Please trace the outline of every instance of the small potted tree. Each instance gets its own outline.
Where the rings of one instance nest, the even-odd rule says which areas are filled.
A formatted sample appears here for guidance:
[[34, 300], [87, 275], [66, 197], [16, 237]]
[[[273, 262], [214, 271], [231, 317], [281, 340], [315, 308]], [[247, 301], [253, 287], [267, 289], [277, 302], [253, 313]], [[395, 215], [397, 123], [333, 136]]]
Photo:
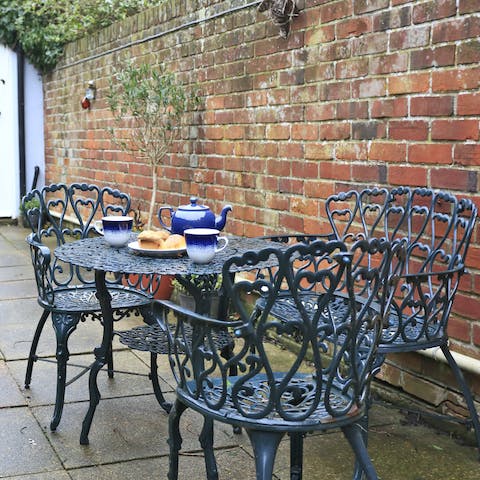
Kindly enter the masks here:
[[[136, 65], [130, 62], [118, 69], [110, 81], [107, 97], [107, 103], [113, 115], [115, 126], [109, 126], [109, 131], [112, 139], [122, 150], [131, 155], [144, 158], [149, 165], [152, 179], [152, 188], [146, 224], [141, 220], [141, 211], [136, 212], [137, 222], [140, 228], [152, 229], [157, 191], [158, 171], [178, 134], [188, 112], [193, 110], [198, 104], [198, 97], [194, 91], [189, 91], [182, 85], [177, 82], [174, 74], [162, 68], [155, 68], [149, 64]], [[156, 298], [168, 298], [172, 290], [172, 276], [157, 277], [153, 276], [150, 280], [154, 289], [161, 293]], [[129, 276], [128, 283], [145, 289], [143, 279]]]
[[128, 63], [117, 70], [110, 82], [107, 102], [114, 117], [115, 126], [129, 128], [118, 128], [110, 127], [109, 131], [113, 140], [121, 149], [129, 154], [144, 158], [150, 167], [152, 179], [152, 188], [146, 226], [147, 230], [152, 228], [157, 190], [158, 169], [162, 164], [180, 130], [185, 120], [187, 112], [192, 111], [198, 104], [199, 98], [193, 90], [189, 91], [182, 85], [177, 82], [174, 74], [163, 68], [155, 68], [149, 64], [134, 65], [133, 63]]

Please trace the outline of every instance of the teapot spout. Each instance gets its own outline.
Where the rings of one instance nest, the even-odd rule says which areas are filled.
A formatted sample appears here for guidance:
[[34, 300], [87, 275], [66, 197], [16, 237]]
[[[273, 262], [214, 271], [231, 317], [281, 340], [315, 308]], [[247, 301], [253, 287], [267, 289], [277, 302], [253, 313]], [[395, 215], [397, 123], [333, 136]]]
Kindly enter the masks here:
[[228, 212], [232, 211], [232, 209], [231, 205], [226, 205], [222, 210], [220, 214], [221, 215], [216, 216], [215, 219], [215, 227], [217, 230], [221, 230], [224, 228], [226, 221]]

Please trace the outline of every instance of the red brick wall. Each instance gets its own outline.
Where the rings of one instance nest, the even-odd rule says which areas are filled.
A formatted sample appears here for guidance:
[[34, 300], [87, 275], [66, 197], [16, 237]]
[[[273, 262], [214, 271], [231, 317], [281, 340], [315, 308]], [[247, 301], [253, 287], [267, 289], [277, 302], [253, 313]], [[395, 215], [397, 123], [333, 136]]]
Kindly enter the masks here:
[[[403, 0], [305, 0], [305, 11], [294, 21], [289, 40], [279, 39], [277, 29], [266, 16], [238, 0], [170, 0], [165, 6], [153, 9], [68, 46], [64, 62], [45, 80], [46, 145], [47, 181], [82, 180], [117, 185], [131, 193], [135, 207], [141, 201], [146, 211], [151, 183], [145, 163], [122, 153], [111, 143], [105, 129], [113, 120], [104, 100], [113, 65], [125, 58], [168, 65], [187, 85], [197, 82], [204, 96], [203, 107], [197, 112], [160, 171], [158, 204], [183, 205], [195, 193], [216, 211], [227, 202], [235, 208], [227, 224], [227, 232], [251, 236], [280, 230], [314, 232], [326, 229], [323, 211], [325, 197], [336, 191], [368, 185], [421, 185], [448, 190], [471, 197], [480, 205], [478, 190], [480, 95], [480, 3], [476, 0], [407, 1]], [[476, 230], [467, 263], [471, 273], [463, 280], [450, 329], [453, 348], [480, 360], [480, 275], [480, 251]], [[97, 96], [90, 111], [81, 110], [80, 101], [90, 78], [96, 82]], [[231, 9], [236, 10], [222, 16], [217, 13]], [[189, 22], [191, 27], [176, 28]]]

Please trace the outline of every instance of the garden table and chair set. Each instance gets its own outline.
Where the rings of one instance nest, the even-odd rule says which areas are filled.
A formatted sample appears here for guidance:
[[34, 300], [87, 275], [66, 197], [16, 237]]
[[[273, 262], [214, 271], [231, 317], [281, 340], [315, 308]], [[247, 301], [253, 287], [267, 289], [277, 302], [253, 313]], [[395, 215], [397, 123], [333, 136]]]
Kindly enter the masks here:
[[[371, 403], [371, 381], [389, 353], [417, 351], [439, 346], [456, 378], [470, 415], [464, 422], [473, 430], [480, 449], [480, 425], [471, 392], [449, 348], [447, 326], [458, 284], [466, 270], [465, 261], [477, 213], [471, 200], [424, 188], [375, 188], [338, 193], [326, 199], [326, 215], [332, 230], [327, 234], [280, 234], [256, 238], [229, 237], [229, 244], [208, 264], [195, 264], [186, 256], [172, 258], [141, 256], [127, 247], [111, 247], [95, 232], [94, 221], [106, 215], [129, 215], [130, 195], [111, 188], [77, 183], [69, 185], [55, 184], [29, 192], [21, 202], [37, 199], [39, 205], [25, 212], [32, 232], [28, 237], [42, 314], [35, 329], [24, 384], [30, 388], [38, 343], [47, 319], [51, 317], [56, 337], [56, 399], [50, 428], [55, 431], [61, 419], [66, 388], [78, 375], [67, 383], [68, 339], [81, 322], [91, 318], [103, 324], [102, 344], [93, 350], [95, 360], [81, 374], [89, 372], [89, 407], [83, 422], [80, 443], [86, 444], [97, 404], [101, 397], [96, 378], [106, 364], [109, 377], [114, 377], [113, 336], [118, 335], [121, 342], [131, 348], [150, 352], [150, 375], [157, 400], [168, 415], [170, 458], [168, 480], [177, 479], [182, 439], [179, 419], [187, 408], [200, 413], [204, 420], [199, 440], [204, 453], [207, 479], [218, 479], [213, 446], [214, 422], [230, 423], [236, 432], [246, 431], [253, 447], [257, 479], [272, 479], [276, 450], [286, 434], [290, 442], [290, 479], [302, 479], [303, 438], [310, 432], [341, 429], [354, 453], [353, 480], [378, 478], [368, 452], [368, 414]], [[168, 300], [152, 299], [160, 275], [172, 275], [195, 297], [195, 312]], [[157, 375], [157, 362], [166, 356], [177, 385], [173, 404], [165, 400]], [[294, 352], [280, 369], [268, 346], [272, 343], [295, 346]], [[220, 306], [217, 317], [210, 315], [210, 297], [220, 277]], [[116, 329], [123, 318], [140, 314], [144, 323], [129, 330]], [[125, 282], [130, 274], [137, 274], [147, 282]]]

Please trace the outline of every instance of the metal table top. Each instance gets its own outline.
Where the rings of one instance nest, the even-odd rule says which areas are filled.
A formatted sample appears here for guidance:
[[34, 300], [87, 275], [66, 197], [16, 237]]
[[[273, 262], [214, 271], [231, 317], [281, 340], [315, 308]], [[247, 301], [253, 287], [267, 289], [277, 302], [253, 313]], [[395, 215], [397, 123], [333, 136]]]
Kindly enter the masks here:
[[[241, 255], [250, 250], [255, 251], [272, 246], [272, 242], [265, 239], [229, 236], [229, 244], [225, 249], [217, 253], [211, 263], [201, 265], [193, 263], [187, 256], [168, 258], [163, 257], [159, 258], [140, 255], [127, 246], [119, 248], [110, 246], [102, 237], [88, 238], [64, 244], [55, 249], [55, 255], [60, 260], [80, 267], [108, 272], [120, 273], [151, 274], [192, 275], [203, 275], [221, 273], [224, 262], [229, 258], [235, 255]], [[131, 236], [133, 242], [136, 236]]]

